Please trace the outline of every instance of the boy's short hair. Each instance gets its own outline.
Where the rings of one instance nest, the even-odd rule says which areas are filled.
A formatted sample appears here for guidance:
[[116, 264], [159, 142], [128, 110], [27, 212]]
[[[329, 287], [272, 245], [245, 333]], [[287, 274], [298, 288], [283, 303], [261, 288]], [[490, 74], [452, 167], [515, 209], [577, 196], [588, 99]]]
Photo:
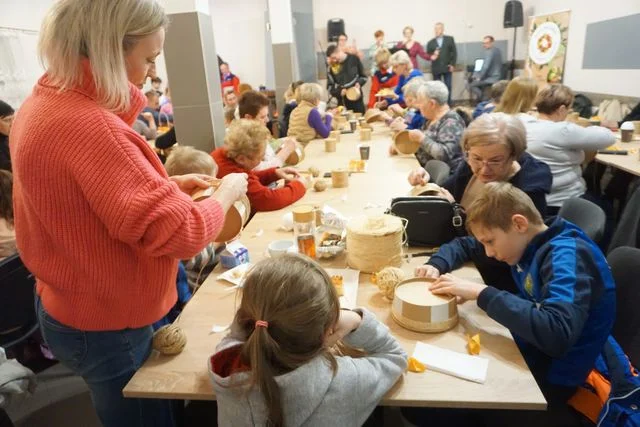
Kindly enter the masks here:
[[153, 77], [151, 80], [152, 83], [162, 83], [162, 79], [159, 77]]
[[512, 227], [512, 216], [518, 214], [527, 218], [529, 222], [535, 225], [543, 225], [543, 220], [539, 212], [532, 201], [526, 193], [507, 182], [492, 182], [485, 185], [480, 193], [467, 210], [466, 226], [468, 231], [472, 234], [472, 228], [480, 226], [489, 229], [493, 229], [497, 228], [506, 232]]
[[169, 176], [182, 175], [193, 173], [214, 176], [217, 174], [217, 166], [210, 154], [190, 146], [178, 146], [173, 149], [165, 164], [165, 168]]
[[384, 31], [380, 30], [377, 30], [374, 34], [374, 38], [383, 37], [384, 37], [385, 34]]
[[256, 118], [261, 109], [269, 105], [269, 101], [267, 97], [263, 94], [256, 91], [250, 90], [242, 94], [238, 102], [239, 114], [240, 118], [245, 118], [245, 115], [248, 115], [252, 118]]
[[227, 149], [227, 158], [234, 159], [241, 155], [252, 156], [259, 152], [262, 147], [271, 137], [269, 130], [263, 124], [253, 120], [241, 118], [233, 121], [225, 136], [225, 145]]

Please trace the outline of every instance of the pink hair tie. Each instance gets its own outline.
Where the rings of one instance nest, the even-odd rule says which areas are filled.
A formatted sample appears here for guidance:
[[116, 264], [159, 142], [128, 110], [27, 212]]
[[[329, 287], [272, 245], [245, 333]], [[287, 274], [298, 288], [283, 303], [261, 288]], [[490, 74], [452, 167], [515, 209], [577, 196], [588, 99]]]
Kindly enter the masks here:
[[268, 328], [269, 323], [266, 321], [262, 320], [258, 320], [255, 322], [255, 326], [256, 328], [261, 327]]

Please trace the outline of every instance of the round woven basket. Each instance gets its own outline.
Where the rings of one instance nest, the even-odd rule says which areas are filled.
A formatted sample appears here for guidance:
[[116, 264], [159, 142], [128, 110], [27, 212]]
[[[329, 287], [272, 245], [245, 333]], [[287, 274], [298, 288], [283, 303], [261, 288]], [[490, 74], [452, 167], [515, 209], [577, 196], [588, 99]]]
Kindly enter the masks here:
[[356, 101], [360, 99], [362, 95], [362, 93], [360, 89], [354, 86], [355, 87], [348, 88], [346, 91], [346, 98], [351, 101]]

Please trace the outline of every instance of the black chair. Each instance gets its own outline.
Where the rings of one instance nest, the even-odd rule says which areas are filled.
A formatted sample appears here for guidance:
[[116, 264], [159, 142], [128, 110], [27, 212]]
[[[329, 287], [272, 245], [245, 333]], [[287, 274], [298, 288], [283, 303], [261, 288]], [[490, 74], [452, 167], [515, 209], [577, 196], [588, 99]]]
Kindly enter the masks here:
[[23, 342], [38, 330], [38, 322], [34, 306], [35, 278], [26, 268], [17, 253], [0, 262], [0, 346], [8, 349]]
[[640, 366], [640, 309], [640, 284], [637, 279], [640, 275], [640, 249], [622, 246], [615, 249], [607, 257], [616, 285], [616, 319], [613, 330], [613, 335], [629, 357], [634, 366]]
[[636, 247], [640, 247], [640, 185], [633, 192], [625, 206], [608, 248], [608, 253], [611, 253], [615, 248], [623, 246]]
[[592, 202], [581, 198], [574, 198], [565, 201], [560, 209], [558, 213], [559, 216], [571, 222], [579, 227], [596, 243], [600, 243], [604, 235], [606, 223], [606, 214], [599, 206]]
[[430, 177], [430, 181], [436, 184], [441, 186], [446, 180], [450, 174], [450, 167], [447, 163], [437, 160], [432, 159], [428, 161], [425, 165], [425, 170], [429, 173]]

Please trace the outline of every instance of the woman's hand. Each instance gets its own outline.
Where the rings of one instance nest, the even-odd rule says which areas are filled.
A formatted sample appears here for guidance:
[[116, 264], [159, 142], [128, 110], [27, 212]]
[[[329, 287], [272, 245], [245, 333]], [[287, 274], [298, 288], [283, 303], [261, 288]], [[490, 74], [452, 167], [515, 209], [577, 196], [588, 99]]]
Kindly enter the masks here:
[[278, 179], [283, 179], [287, 181], [290, 181], [295, 179], [300, 178], [300, 175], [296, 168], [290, 167], [284, 167], [282, 168], [276, 169], [275, 173], [280, 178]]
[[349, 310], [340, 310], [339, 318], [335, 326], [326, 333], [325, 340], [325, 347], [331, 347], [347, 335], [359, 327], [362, 321], [361, 315], [356, 312]]
[[181, 191], [189, 195], [193, 194], [196, 190], [205, 189], [211, 186], [210, 182], [212, 178], [211, 176], [200, 174], [187, 174], [185, 175], [178, 175], [170, 177], [169, 179], [174, 182], [178, 185]]
[[420, 130], [415, 129], [409, 131], [409, 137], [411, 141], [416, 142], [421, 142], [424, 138], [424, 133]]
[[413, 186], [422, 185], [426, 184], [430, 180], [430, 176], [427, 171], [423, 168], [418, 168], [411, 171], [408, 177], [409, 184]]
[[246, 173], [232, 173], [223, 177], [217, 190], [214, 192], [212, 197], [220, 203], [225, 214], [232, 204], [247, 192], [248, 183], [247, 179], [248, 177]]
[[393, 121], [390, 125], [391, 130], [398, 132], [404, 130], [408, 127], [407, 125], [402, 118], [398, 117]]
[[374, 104], [374, 108], [382, 109], [387, 107], [388, 106], [388, 102], [387, 101], [383, 99], [384, 100], [379, 101]]
[[456, 277], [450, 274], [444, 274], [437, 279], [429, 288], [431, 292], [437, 295], [448, 294], [458, 297], [458, 303], [461, 303], [467, 300], [476, 300], [481, 292], [487, 287], [486, 285]]
[[278, 151], [279, 152], [275, 155], [284, 163], [295, 149], [296, 147], [296, 141], [292, 138], [285, 138]]
[[439, 276], [440, 278], [440, 273], [438, 269], [437, 268], [433, 266], [428, 264], [424, 264], [424, 265], [417, 267], [414, 272], [415, 277], [421, 277], [437, 279]]
[[398, 154], [398, 153], [393, 144], [391, 144], [388, 151], [390, 156], [393, 156]]
[[397, 104], [394, 104], [389, 107], [390, 108], [388, 109], [397, 114], [401, 114], [404, 112], [402, 107], [401, 106]]

